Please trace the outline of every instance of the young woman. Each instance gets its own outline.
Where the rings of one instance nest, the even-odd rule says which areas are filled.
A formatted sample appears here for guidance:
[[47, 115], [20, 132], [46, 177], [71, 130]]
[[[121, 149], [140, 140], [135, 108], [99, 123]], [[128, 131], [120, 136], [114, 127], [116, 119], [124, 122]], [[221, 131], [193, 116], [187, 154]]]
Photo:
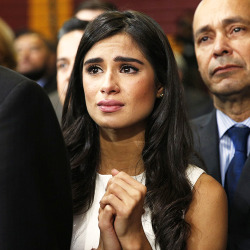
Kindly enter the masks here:
[[148, 16], [134, 11], [118, 12], [117, 11], [104, 13], [87, 26], [79, 46], [64, 105], [62, 126], [71, 161], [75, 218], [74, 223], [74, 232], [71, 248], [89, 250], [93, 248], [113, 250], [120, 249], [224, 249], [226, 244], [227, 224], [227, 201], [222, 187], [201, 169], [189, 164], [193, 151], [191, 133], [183, 106], [182, 91], [178, 76], [178, 72], [171, 48], [164, 33], [157, 23]]

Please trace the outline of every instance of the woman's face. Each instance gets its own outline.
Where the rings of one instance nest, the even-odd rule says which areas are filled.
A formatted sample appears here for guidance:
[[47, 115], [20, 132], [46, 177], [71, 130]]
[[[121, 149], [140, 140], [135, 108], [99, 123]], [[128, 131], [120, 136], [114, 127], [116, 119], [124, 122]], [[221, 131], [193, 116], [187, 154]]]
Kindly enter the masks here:
[[154, 70], [149, 62], [142, 53], [138, 46], [129, 35], [123, 34], [118, 34], [105, 39], [97, 43], [89, 50], [84, 59], [83, 68], [83, 85], [88, 112], [92, 118], [100, 127], [105, 128], [117, 129], [130, 127], [133, 129], [139, 126], [144, 128], [146, 119], [150, 114], [154, 106], [155, 98], [160, 95], [161, 90], [155, 82]]

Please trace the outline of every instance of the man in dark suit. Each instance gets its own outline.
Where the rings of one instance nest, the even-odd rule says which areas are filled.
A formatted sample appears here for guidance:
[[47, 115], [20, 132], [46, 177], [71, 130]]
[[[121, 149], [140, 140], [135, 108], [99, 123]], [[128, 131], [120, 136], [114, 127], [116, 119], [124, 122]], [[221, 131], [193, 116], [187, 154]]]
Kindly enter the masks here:
[[250, 124], [250, 17], [249, 13], [250, 7], [250, 0], [241, 0], [240, 2], [233, 0], [204, 0], [200, 2], [194, 16], [193, 27], [196, 56], [200, 72], [203, 79], [209, 89], [213, 95], [215, 110], [211, 113], [198, 118], [193, 121], [195, 138], [195, 145], [197, 150], [203, 158], [207, 168], [207, 172], [211, 175], [224, 186], [228, 196], [229, 204], [229, 224], [228, 249], [250, 249], [250, 156], [249, 158], [250, 144], [249, 130]]
[[71, 236], [72, 230], [72, 206], [70, 180], [70, 169], [65, 147], [59, 124], [51, 104], [46, 94], [39, 85], [15, 72], [0, 66], [0, 249], [20, 249], [31, 250], [38, 249], [40, 250], [51, 249], [55, 250], [70, 249]]

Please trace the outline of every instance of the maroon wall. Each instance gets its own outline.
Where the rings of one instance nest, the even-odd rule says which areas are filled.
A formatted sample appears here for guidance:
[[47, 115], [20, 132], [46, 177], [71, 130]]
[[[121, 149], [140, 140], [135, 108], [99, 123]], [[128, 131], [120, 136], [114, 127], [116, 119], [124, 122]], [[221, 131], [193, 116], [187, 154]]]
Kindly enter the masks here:
[[0, 0], [0, 16], [12, 29], [17, 30], [27, 27], [28, 20], [27, 19], [27, 12], [28, 0]]
[[[194, 11], [197, 5], [199, 4], [200, 0], [111, 0], [111, 2], [115, 3], [117, 7], [121, 10], [125, 10], [130, 9], [135, 10], [146, 13], [157, 21], [161, 26], [167, 34], [171, 34], [175, 33], [176, 27], [176, 20], [188, 10]], [[80, 0], [74, 0], [75, 6], [82, 1]]]
[[[193, 11], [200, 1], [201, 0], [112, 0], [113, 4], [114, 2], [120, 10], [131, 9], [143, 12], [147, 14], [156, 20], [162, 27], [167, 34], [175, 33], [175, 24], [177, 19], [187, 10]], [[0, 0], [0, 17], [4, 19], [15, 31], [19, 29], [27, 26], [27, 4], [28, 0]], [[82, 0], [72, 0], [74, 6], [76, 6]]]

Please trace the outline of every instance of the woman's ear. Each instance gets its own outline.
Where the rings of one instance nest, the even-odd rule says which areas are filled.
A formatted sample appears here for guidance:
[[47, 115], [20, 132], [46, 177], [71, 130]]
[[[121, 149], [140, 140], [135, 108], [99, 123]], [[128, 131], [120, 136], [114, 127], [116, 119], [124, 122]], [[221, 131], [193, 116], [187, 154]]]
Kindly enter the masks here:
[[159, 85], [156, 96], [158, 98], [162, 98], [163, 96], [163, 87], [160, 85]]

